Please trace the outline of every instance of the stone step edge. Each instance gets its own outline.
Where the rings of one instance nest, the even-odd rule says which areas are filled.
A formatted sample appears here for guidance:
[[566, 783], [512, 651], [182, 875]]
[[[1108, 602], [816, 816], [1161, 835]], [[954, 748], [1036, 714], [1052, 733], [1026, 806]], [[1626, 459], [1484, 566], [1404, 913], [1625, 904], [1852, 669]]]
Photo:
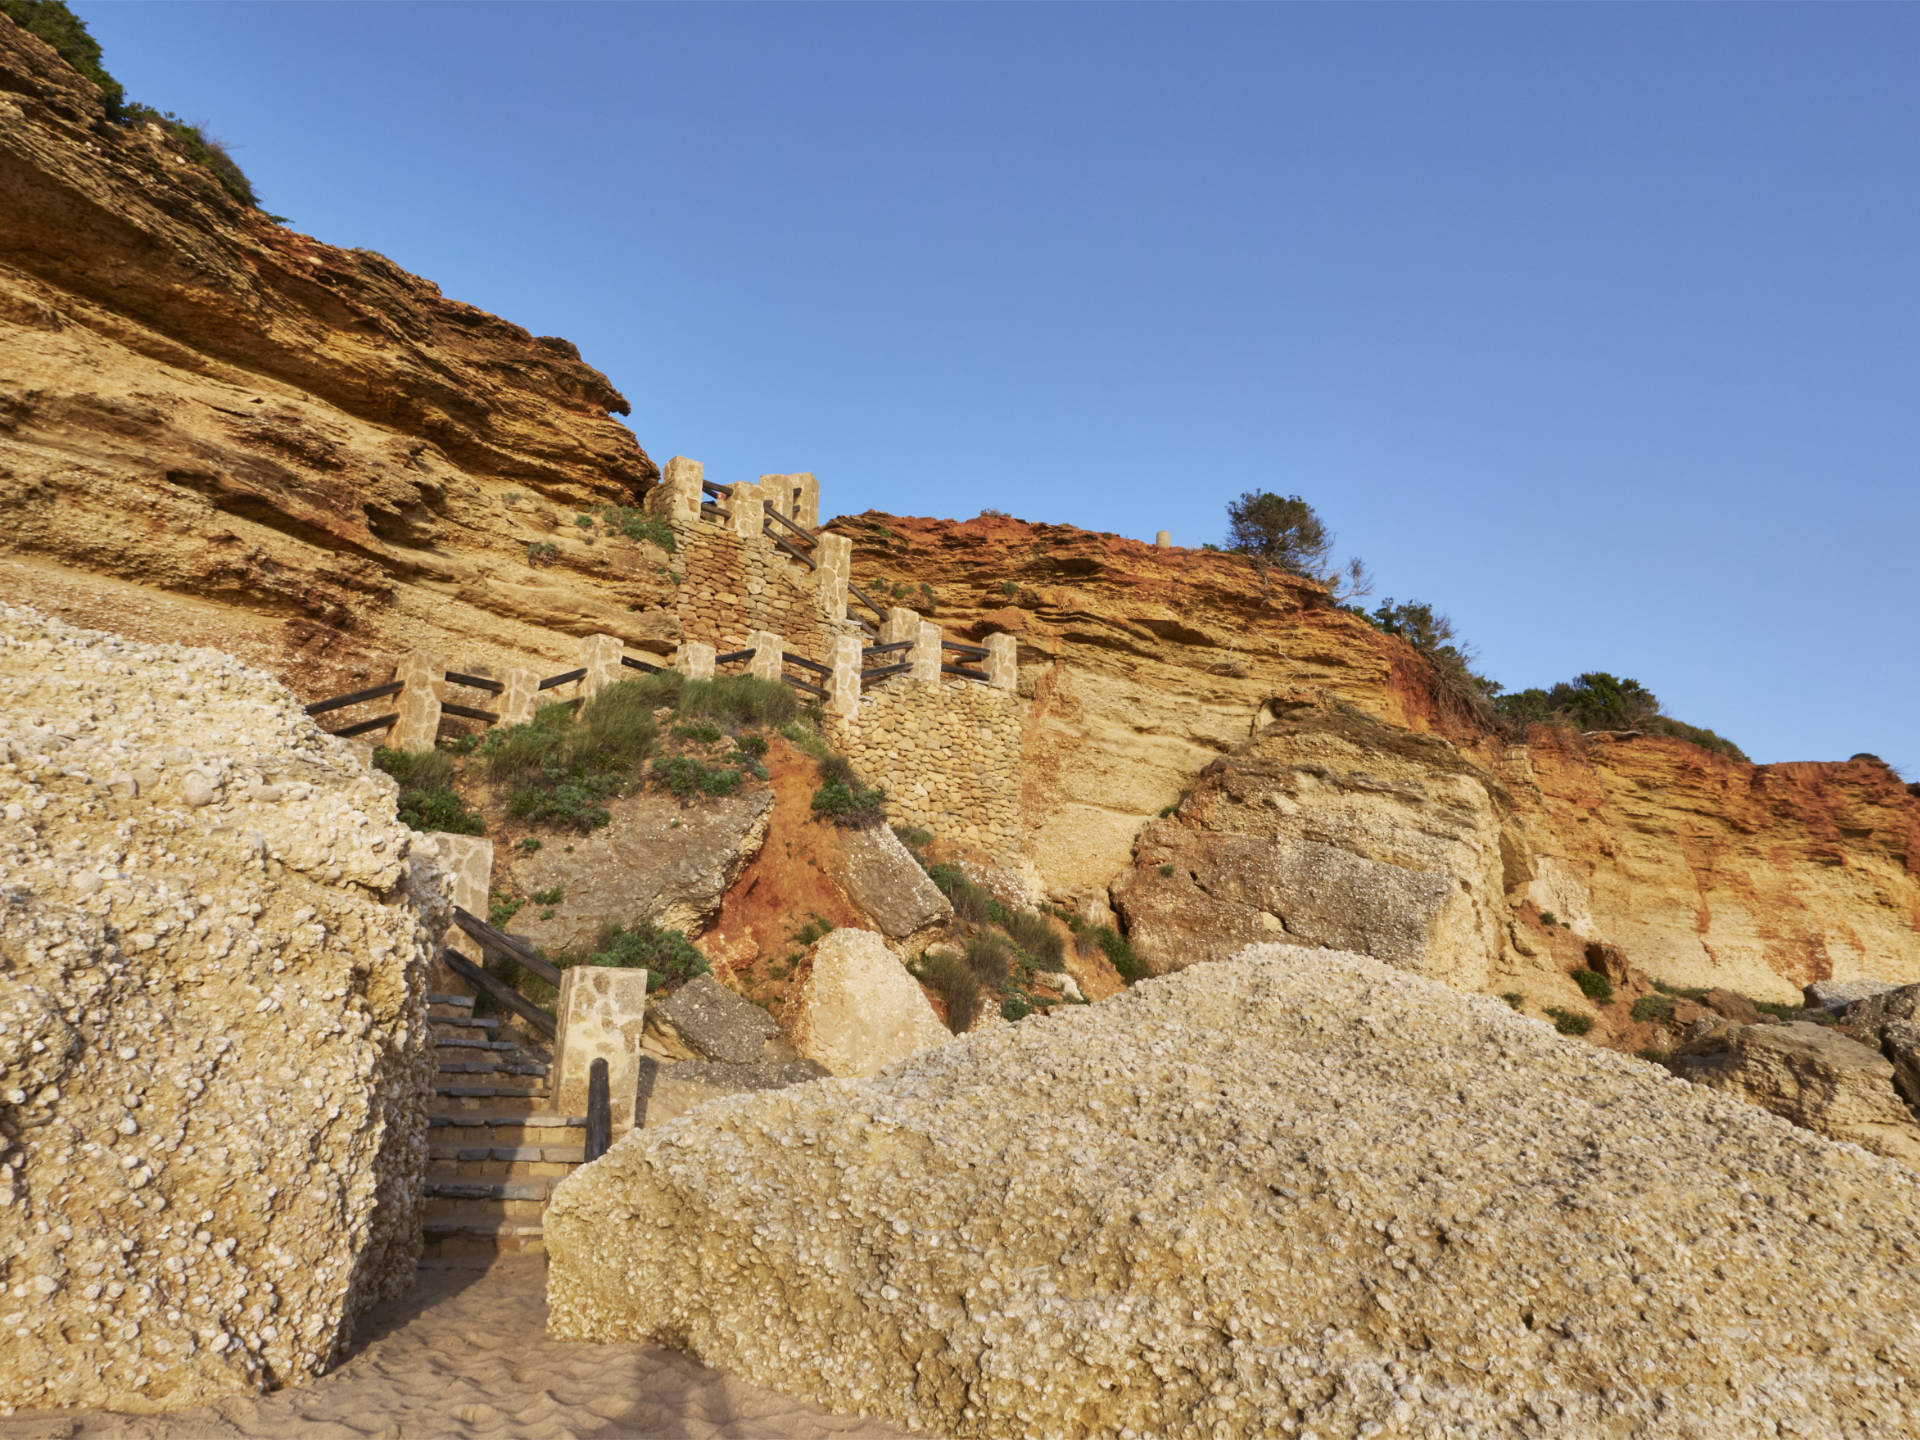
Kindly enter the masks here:
[[476, 1017], [469, 1015], [455, 1016], [428, 1016], [429, 1024], [466, 1029], [476, 1029], [495, 1032], [499, 1027], [499, 1020], [491, 1017]]
[[471, 1010], [475, 1002], [475, 997], [468, 995], [458, 995], [429, 992], [426, 998], [429, 1005], [443, 1005]]
[[458, 1145], [429, 1148], [429, 1160], [439, 1163], [535, 1163], [584, 1165], [584, 1146], [517, 1146]]
[[429, 1128], [441, 1128], [449, 1126], [520, 1126], [531, 1128], [584, 1128], [588, 1122], [585, 1116], [567, 1116], [542, 1112], [523, 1114], [474, 1112], [470, 1113], [457, 1113], [450, 1115], [434, 1115], [429, 1117]]
[[549, 1098], [549, 1090], [543, 1086], [527, 1089], [504, 1087], [457, 1085], [436, 1085], [433, 1093], [454, 1098], [516, 1098], [534, 1100]]
[[444, 1218], [440, 1217], [423, 1220], [422, 1233], [429, 1237], [460, 1234], [533, 1238], [543, 1236], [543, 1224], [537, 1221], [491, 1222], [483, 1220]]
[[458, 1200], [544, 1202], [549, 1198], [552, 1185], [558, 1182], [547, 1178], [536, 1179], [487, 1181], [428, 1174], [423, 1185], [423, 1194], [427, 1197]]

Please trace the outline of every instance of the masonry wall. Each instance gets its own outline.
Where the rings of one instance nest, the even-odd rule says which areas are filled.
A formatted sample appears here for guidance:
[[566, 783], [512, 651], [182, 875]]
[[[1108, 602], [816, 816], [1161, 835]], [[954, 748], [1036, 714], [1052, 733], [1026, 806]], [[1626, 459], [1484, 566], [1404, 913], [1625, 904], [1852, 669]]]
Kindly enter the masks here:
[[866, 782], [886, 789], [889, 819], [930, 829], [944, 840], [1003, 859], [1022, 852], [1020, 817], [1021, 710], [1017, 694], [962, 679], [928, 684], [900, 676], [866, 690], [856, 719], [832, 721], [832, 736]]
[[821, 647], [822, 619], [812, 574], [804, 566], [787, 558], [763, 537], [745, 538], [709, 520], [675, 524], [676, 570], [682, 575], [671, 602], [686, 639], [706, 642], [722, 653], [742, 648], [753, 631], [763, 629], [780, 634], [794, 652], [815, 656]]

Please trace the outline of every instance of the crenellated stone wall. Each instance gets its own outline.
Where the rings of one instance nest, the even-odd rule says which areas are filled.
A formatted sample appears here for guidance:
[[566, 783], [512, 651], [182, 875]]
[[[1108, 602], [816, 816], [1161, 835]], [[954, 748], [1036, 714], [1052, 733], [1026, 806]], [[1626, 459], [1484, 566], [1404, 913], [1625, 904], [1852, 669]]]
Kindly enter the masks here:
[[1014, 692], [960, 679], [931, 684], [902, 675], [867, 689], [853, 718], [834, 717], [830, 723], [831, 735], [866, 783], [886, 789], [888, 816], [895, 822], [926, 827], [947, 842], [1007, 860], [1025, 849], [1020, 814], [1021, 701]]

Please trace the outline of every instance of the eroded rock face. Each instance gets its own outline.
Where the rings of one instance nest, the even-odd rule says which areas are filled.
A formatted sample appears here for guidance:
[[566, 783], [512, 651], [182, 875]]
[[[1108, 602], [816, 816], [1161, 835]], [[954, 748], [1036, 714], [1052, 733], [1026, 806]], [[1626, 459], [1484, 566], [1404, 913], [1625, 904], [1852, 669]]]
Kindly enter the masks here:
[[1506, 920], [1501, 821], [1505, 792], [1443, 739], [1412, 735], [1330, 704], [1302, 704], [1208, 769], [1175, 817], [1148, 822], [1136, 847], [1135, 866], [1116, 881], [1112, 892], [1136, 949], [1158, 969], [1229, 956], [1248, 944], [1284, 936], [1301, 943], [1358, 952], [1470, 989], [1484, 984]]
[[827, 1077], [828, 1071], [811, 1061], [776, 1058], [748, 1063], [695, 1061], [664, 1064], [651, 1058], [641, 1061], [636, 1124], [655, 1127], [669, 1123], [713, 1101], [731, 1096], [784, 1088]]
[[1786, 1025], [1722, 1026], [1681, 1046], [1672, 1057], [1675, 1071], [1691, 1081], [1740, 1097], [1821, 1135], [1852, 1143], [1920, 1170], [1920, 1127], [1894, 1088], [1894, 1066], [1882, 1055], [1823, 1026], [1798, 1022]]
[[648, 1049], [657, 1049], [669, 1059], [722, 1062], [729, 1064], [753, 1064], [765, 1059], [768, 1042], [775, 1039], [779, 1030], [769, 1013], [719, 983], [710, 975], [702, 975], [687, 982], [650, 1006], [647, 1023]]
[[714, 1102], [696, 1125], [633, 1134], [559, 1186], [546, 1215], [551, 1330], [569, 1339], [665, 1341], [771, 1387], [944, 1434], [1220, 1436], [1402, 1434], [1578, 1436], [1668, 1432], [1679, 1415], [1693, 1438], [1903, 1432], [1920, 1424], [1919, 1183], [1902, 1167], [1838, 1146], [1638, 1061], [1558, 1037], [1542, 1024], [1363, 957], [1274, 946], [1137, 986], [1122, 999], [1008, 1027], [921, 1055], [877, 1078]]
[[439, 872], [394, 815], [394, 787], [343, 743], [323, 737], [279, 683], [213, 652], [133, 644], [0, 605], [0, 1146], [0, 1327], [0, 1406], [175, 1407], [315, 1375], [340, 1352], [356, 1312], [409, 1288], [418, 1256], [430, 1061], [424, 999], [431, 954], [449, 915]]
[[608, 632], [657, 649], [675, 634], [660, 551], [573, 525], [575, 514], [611, 503], [637, 504], [658, 471], [614, 415], [628, 404], [573, 348], [451, 299], [375, 252], [326, 246], [240, 205], [150, 128], [105, 123], [98, 93], [39, 42], [0, 16], [0, 471], [0, 599], [23, 600], [142, 639], [210, 644], [272, 669], [312, 699], [386, 680], [399, 653], [428, 645], [465, 667], [573, 662], [577, 636]]
[[512, 928], [548, 952], [589, 951], [602, 922], [610, 918], [624, 925], [644, 916], [665, 927], [696, 933], [716, 914], [728, 889], [764, 842], [774, 803], [771, 788], [750, 782], [731, 795], [684, 804], [663, 791], [647, 790], [608, 802], [612, 817], [609, 825], [512, 861], [513, 880], [527, 895], [558, 887], [563, 895], [544, 919], [542, 906], [529, 905], [515, 916]]
[[813, 949], [810, 974], [785, 1011], [789, 1040], [798, 1054], [837, 1076], [868, 1076], [910, 1055], [949, 1042], [953, 1036], [939, 1020], [920, 987], [878, 933], [841, 927], [823, 938]]

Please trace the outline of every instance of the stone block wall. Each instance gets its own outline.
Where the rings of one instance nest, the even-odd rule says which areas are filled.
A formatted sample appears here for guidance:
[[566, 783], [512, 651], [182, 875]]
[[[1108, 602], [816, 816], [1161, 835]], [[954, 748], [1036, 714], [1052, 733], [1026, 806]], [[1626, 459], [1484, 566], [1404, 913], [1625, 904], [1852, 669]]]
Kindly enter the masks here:
[[812, 655], [818, 652], [823, 626], [814, 577], [804, 566], [789, 559], [763, 536], [744, 537], [708, 519], [675, 524], [676, 560], [681, 577], [671, 602], [687, 639], [704, 641], [723, 653], [745, 648], [754, 630], [765, 630], [781, 634], [795, 652]]
[[885, 788], [892, 821], [926, 827], [948, 842], [1004, 859], [1022, 852], [1024, 840], [1020, 822], [1021, 703], [1016, 694], [963, 679], [930, 684], [903, 675], [868, 688], [853, 719], [832, 719], [832, 736], [866, 783]]

